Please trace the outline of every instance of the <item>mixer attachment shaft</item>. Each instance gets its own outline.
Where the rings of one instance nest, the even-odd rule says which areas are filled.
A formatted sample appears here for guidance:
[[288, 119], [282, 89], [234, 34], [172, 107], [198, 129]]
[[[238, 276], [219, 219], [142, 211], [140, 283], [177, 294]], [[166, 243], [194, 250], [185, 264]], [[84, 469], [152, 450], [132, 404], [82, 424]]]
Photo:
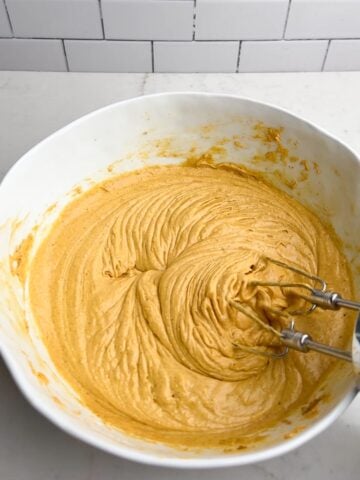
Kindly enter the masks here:
[[350, 362], [352, 362], [352, 353], [333, 347], [317, 342], [313, 341], [311, 336], [305, 333], [294, 330], [294, 323], [292, 320], [290, 327], [281, 331], [281, 339], [286, 346], [293, 349], [306, 353], [310, 351], [314, 351], [325, 354]]

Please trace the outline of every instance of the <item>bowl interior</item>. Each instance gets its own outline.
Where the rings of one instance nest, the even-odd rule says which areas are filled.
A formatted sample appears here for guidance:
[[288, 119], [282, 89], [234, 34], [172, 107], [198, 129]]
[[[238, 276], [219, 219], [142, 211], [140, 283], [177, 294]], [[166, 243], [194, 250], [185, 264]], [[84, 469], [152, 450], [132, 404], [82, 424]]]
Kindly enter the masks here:
[[23, 280], [13, 273], [17, 247], [31, 241], [30, 258], [61, 209], [71, 200], [98, 181], [119, 173], [154, 164], [177, 164], [188, 158], [211, 154], [215, 161], [232, 161], [262, 172], [273, 183], [315, 211], [321, 219], [332, 224], [340, 238], [352, 269], [356, 292], [359, 292], [360, 259], [358, 255], [357, 229], [360, 218], [360, 164], [355, 154], [342, 144], [310, 124], [278, 109], [245, 99], [221, 95], [185, 94], [158, 95], [136, 99], [110, 106], [86, 116], [57, 132], [27, 153], [9, 172], [0, 187], [0, 220], [2, 240], [0, 247], [0, 276], [4, 287], [0, 293], [0, 325], [2, 353], [20, 387], [31, 402], [54, 422], [77, 437], [115, 454], [143, 462], [186, 467], [242, 464], [271, 457], [296, 447], [327, 426], [350, 402], [354, 393], [354, 382], [350, 370], [341, 362], [330, 378], [314, 392], [314, 399], [327, 397], [327, 402], [320, 402], [314, 415], [294, 414], [290, 424], [284, 424], [267, 432], [267, 439], [253, 449], [234, 454], [225, 454], [211, 451], [187, 452], [131, 438], [104, 424], [82, 405], [75, 393], [58, 375], [43, 344], [29, 308], [25, 264]]

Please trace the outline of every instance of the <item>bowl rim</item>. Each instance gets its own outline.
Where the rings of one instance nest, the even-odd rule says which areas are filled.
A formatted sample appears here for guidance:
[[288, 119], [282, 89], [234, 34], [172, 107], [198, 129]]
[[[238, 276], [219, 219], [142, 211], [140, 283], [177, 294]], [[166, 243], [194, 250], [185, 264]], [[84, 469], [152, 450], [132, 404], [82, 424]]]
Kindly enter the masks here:
[[[255, 463], [277, 457], [294, 450], [322, 432], [342, 414], [356, 395], [357, 391], [356, 387], [350, 389], [338, 403], [322, 418], [293, 438], [276, 445], [267, 447], [263, 450], [247, 453], [199, 458], [181, 458], [141, 452], [135, 448], [117, 445], [102, 438], [96, 433], [90, 434], [76, 427], [69, 416], [59, 407], [54, 404], [47, 402], [35, 393], [34, 388], [22, 366], [12, 355], [10, 346], [6, 344], [6, 340], [0, 340], [0, 352], [11, 374], [20, 390], [32, 406], [54, 424], [67, 433], [74, 437], [115, 456], [140, 463], [156, 466], [169, 467], [184, 469], [215, 468], [245, 465]], [[164, 92], [133, 97], [107, 105], [86, 114], [57, 130], [28, 150], [8, 171], [0, 184], [0, 190], [7, 181], [27, 159], [28, 155], [33, 153], [63, 133], [101, 113], [115, 109], [127, 104], [141, 102], [145, 99], [163, 97], [215, 97], [233, 99], [265, 107], [284, 114], [311, 127], [315, 132], [336, 142], [346, 150], [360, 163], [359, 155], [354, 150], [328, 131], [314, 124], [310, 121], [281, 107], [249, 97], [231, 94], [211, 92], [183, 91]]]

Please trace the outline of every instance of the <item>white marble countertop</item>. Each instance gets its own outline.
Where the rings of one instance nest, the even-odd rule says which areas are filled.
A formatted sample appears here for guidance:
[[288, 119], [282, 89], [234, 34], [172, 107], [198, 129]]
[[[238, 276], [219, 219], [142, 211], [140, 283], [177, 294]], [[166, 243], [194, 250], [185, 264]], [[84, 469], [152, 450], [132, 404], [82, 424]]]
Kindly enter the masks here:
[[[348, 73], [245, 74], [240, 75], [208, 74], [89, 74], [0, 72], [0, 176], [4, 173], [25, 151], [52, 132], [74, 119], [101, 106], [134, 96], [156, 92], [182, 90], [226, 92], [251, 97], [287, 108], [329, 130], [360, 152], [360, 72]], [[360, 478], [360, 394], [355, 400], [345, 414], [323, 434], [297, 450], [285, 456], [255, 465], [221, 470], [182, 471], [138, 465], [103, 453], [72, 438], [55, 427], [34, 410], [21, 395], [0, 358], [0, 480], [153, 480], [214, 480], [220, 477], [224, 480], [246, 479], [307, 480], [356, 480]]]

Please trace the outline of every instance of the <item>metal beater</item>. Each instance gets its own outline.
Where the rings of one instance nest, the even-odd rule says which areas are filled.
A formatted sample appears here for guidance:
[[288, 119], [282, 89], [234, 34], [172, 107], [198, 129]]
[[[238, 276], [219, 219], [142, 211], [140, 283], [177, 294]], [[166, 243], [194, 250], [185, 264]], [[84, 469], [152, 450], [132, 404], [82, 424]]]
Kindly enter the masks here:
[[253, 286], [276, 287], [290, 289], [292, 295], [299, 297], [309, 303], [309, 308], [304, 311], [297, 310], [286, 312], [290, 317], [302, 314], [309, 314], [317, 308], [332, 310], [336, 310], [343, 308], [359, 311], [353, 337], [352, 351], [346, 351], [314, 341], [309, 334], [295, 330], [295, 320], [292, 317], [288, 327], [279, 331], [270, 325], [265, 323], [260, 317], [252, 312], [251, 313], [239, 303], [235, 301], [231, 301], [231, 305], [267, 330], [275, 334], [284, 346], [284, 349], [279, 353], [271, 353], [258, 349], [242, 346], [235, 345], [243, 350], [253, 353], [269, 356], [273, 358], [283, 358], [288, 354], [289, 348], [305, 353], [310, 351], [314, 351], [335, 357], [353, 363], [354, 367], [356, 373], [360, 374], [360, 302], [344, 299], [339, 293], [328, 290], [326, 282], [319, 277], [282, 262], [266, 257], [264, 262], [269, 262], [302, 276], [307, 280], [312, 282], [315, 286], [305, 282], [295, 283], [264, 281], [253, 281], [248, 284]]

